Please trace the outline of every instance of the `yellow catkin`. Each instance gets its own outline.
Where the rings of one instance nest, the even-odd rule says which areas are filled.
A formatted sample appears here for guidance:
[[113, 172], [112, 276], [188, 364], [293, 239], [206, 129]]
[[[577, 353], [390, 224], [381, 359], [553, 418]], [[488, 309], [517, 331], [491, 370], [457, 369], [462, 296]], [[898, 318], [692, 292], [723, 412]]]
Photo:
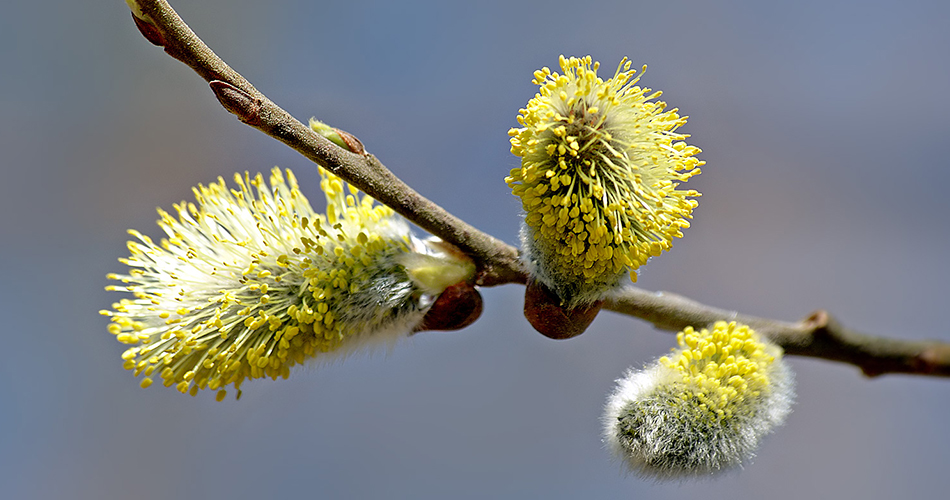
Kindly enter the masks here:
[[707, 477], [741, 465], [753, 457], [761, 439], [783, 423], [794, 399], [794, 376], [783, 361], [781, 348], [762, 338], [746, 325], [719, 321], [707, 329], [685, 328], [677, 337], [678, 348], [642, 370], [630, 370], [618, 383], [605, 408], [604, 439], [609, 449], [637, 474], [658, 479], [681, 479], [689, 477]]
[[655, 99], [661, 94], [636, 85], [640, 77], [625, 58], [611, 78], [604, 80], [597, 75], [599, 64], [587, 58], [560, 57], [561, 74], [544, 67], [533, 75], [540, 92], [519, 112], [518, 120], [522, 127], [510, 129], [511, 152], [521, 158], [521, 166], [512, 170], [506, 180], [514, 195], [521, 197], [527, 231], [524, 244], [539, 278], [568, 301], [580, 295], [583, 301], [596, 300], [603, 289], [617, 285], [619, 278], [670, 247], [673, 238], [681, 237], [699, 195], [697, 191], [676, 189], [679, 184], [700, 173], [699, 149], [684, 142], [688, 136], [675, 131], [687, 121], [676, 109], [667, 110], [664, 102]]
[[[193, 395], [208, 387], [222, 400], [227, 385], [239, 390], [245, 379], [288, 377], [290, 368], [322, 353], [337, 351], [352, 338], [414, 313], [420, 321], [426, 304], [445, 287], [418, 291], [399, 258], [420, 250], [422, 242], [411, 237], [407, 223], [392, 211], [353, 189], [344, 189], [343, 180], [321, 169], [321, 187], [327, 199], [326, 213], [315, 213], [291, 172], [274, 168], [267, 183], [263, 175], [235, 174], [233, 190], [223, 180], [193, 189], [196, 202], [175, 204], [176, 217], [160, 209], [158, 223], [167, 237], [158, 242], [137, 231], [129, 231], [136, 240], [128, 242], [130, 257], [121, 260], [131, 268], [127, 275], [112, 274], [108, 277], [121, 283], [108, 288], [134, 295], [123, 299], [102, 313], [112, 318], [108, 330], [129, 347], [122, 356], [126, 368], [148, 375], [157, 370], [163, 384]], [[471, 274], [466, 266], [464, 273], [455, 272], [462, 280]], [[399, 300], [374, 296], [386, 292]], [[140, 384], [146, 388], [153, 381], [146, 377]], [[386, 286], [370, 285], [383, 278]], [[384, 304], [392, 310], [378, 311]]]

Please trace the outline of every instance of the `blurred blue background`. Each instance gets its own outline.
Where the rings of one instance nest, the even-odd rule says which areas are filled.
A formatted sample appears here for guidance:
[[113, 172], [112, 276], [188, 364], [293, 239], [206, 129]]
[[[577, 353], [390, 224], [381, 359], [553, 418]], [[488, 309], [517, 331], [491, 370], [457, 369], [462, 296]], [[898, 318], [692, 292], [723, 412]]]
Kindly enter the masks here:
[[[106, 273], [121, 271], [128, 227], [158, 236], [155, 208], [191, 197], [190, 187], [240, 170], [265, 171], [275, 165], [293, 168], [312, 199], [319, 199], [316, 169], [301, 157], [225, 113], [201, 79], [140, 37], [123, 2], [51, 1], [8, 4], [0, 21], [0, 259], [3, 360], [0, 364], [0, 487], [6, 499], [321, 498], [856, 498], [942, 498], [948, 489], [950, 380], [903, 376], [866, 380], [854, 367], [795, 357], [799, 401], [786, 426], [765, 440], [753, 465], [715, 480], [659, 485], [626, 475], [601, 446], [599, 419], [604, 398], [623, 371], [667, 352], [674, 339], [640, 321], [604, 312], [579, 339], [554, 343], [534, 332], [521, 317], [522, 286], [483, 289], [487, 309], [481, 320], [462, 332], [421, 334], [385, 354], [296, 371], [288, 381], [247, 383], [242, 400], [216, 403], [211, 392], [192, 398], [158, 386], [145, 390], [121, 366], [121, 350], [98, 313], [121, 295], [104, 291]], [[934, 1], [672, 2], [344, 2], [217, 0], [173, 2], [200, 36], [267, 95], [303, 121], [313, 116], [355, 134], [398, 175], [455, 214], [510, 243], [517, 240], [519, 204], [501, 180], [518, 161], [509, 152], [507, 131], [534, 90], [532, 71], [557, 64], [558, 54], [591, 55], [611, 71], [622, 56], [651, 65], [641, 83], [664, 91], [664, 99], [691, 117], [686, 129], [708, 163], [690, 185], [703, 193], [693, 226], [671, 251], [643, 268], [641, 287], [674, 291], [717, 306], [791, 321], [825, 307], [855, 329], [897, 337], [950, 339], [947, 324], [949, 172], [946, 152], [950, 110], [950, 3]]]

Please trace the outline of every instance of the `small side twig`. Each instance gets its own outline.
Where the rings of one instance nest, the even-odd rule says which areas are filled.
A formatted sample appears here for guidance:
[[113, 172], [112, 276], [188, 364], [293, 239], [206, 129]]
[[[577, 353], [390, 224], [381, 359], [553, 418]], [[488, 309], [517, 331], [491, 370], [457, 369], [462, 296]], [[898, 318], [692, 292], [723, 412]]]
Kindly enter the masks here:
[[[190, 29], [165, 0], [136, 0], [147, 20], [133, 16], [139, 29], [150, 42], [163, 47], [168, 54], [189, 66], [210, 85], [222, 106], [245, 123], [282, 142], [312, 161], [322, 166], [431, 233], [454, 245], [474, 259], [479, 269], [475, 284], [489, 286], [511, 283], [526, 284], [528, 277], [518, 257], [517, 249], [471, 226], [419, 194], [393, 174], [354, 137], [349, 150], [340, 147], [316, 133], [267, 98], [221, 59]], [[817, 311], [802, 321], [793, 323], [745, 315], [705, 305], [681, 296], [665, 292], [651, 292], [628, 286], [606, 301], [603, 308], [643, 319], [664, 330], [679, 330], [687, 326], [704, 326], [719, 320], [737, 321], [748, 324], [783, 347], [788, 354], [818, 358], [853, 364], [870, 377], [892, 372], [950, 377], [950, 344], [936, 341], [908, 341], [872, 336], [845, 328], [824, 311]]]

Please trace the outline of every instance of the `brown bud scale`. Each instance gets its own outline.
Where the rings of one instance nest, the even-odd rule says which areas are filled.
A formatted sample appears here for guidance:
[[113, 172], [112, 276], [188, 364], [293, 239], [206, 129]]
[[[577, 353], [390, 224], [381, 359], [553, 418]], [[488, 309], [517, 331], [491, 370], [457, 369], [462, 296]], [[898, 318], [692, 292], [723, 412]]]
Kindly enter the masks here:
[[478, 319], [483, 309], [483, 300], [476, 288], [468, 283], [462, 282], [448, 287], [443, 291], [424, 317], [422, 322], [415, 331], [422, 331], [426, 330], [443, 331], [458, 330], [466, 327]]
[[534, 328], [544, 336], [558, 340], [573, 338], [584, 332], [597, 315], [603, 304], [603, 300], [597, 301], [592, 304], [570, 308], [565, 307], [555, 293], [539, 282], [529, 278], [526, 286], [524, 312], [525, 317]]
[[156, 26], [148, 22], [137, 17], [133, 13], [132, 16], [134, 23], [142, 35], [152, 44], [160, 47], [165, 45], [165, 41], [163, 36]]

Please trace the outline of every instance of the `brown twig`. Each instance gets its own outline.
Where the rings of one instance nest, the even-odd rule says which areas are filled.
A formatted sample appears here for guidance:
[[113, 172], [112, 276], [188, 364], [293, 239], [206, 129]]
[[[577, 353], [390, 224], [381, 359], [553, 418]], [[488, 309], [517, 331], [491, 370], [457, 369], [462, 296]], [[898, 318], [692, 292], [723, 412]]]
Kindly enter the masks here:
[[689, 326], [707, 325], [719, 320], [734, 321], [748, 325], [782, 347], [787, 354], [812, 357], [848, 363], [859, 367], [866, 376], [876, 376], [891, 373], [901, 373], [950, 377], [950, 344], [937, 341], [912, 341], [892, 339], [864, 334], [844, 327], [826, 311], [820, 310], [795, 323], [757, 317], [708, 306], [679, 295], [667, 292], [649, 292], [629, 286], [617, 293], [603, 306], [608, 309], [652, 322], [657, 328], [677, 331]]
[[322, 166], [382, 203], [386, 204], [427, 231], [454, 245], [473, 257], [479, 268], [477, 284], [488, 286], [503, 283], [524, 281], [517, 250], [461, 220], [418, 193], [393, 174], [374, 156], [365, 152], [358, 154], [339, 147], [296, 119], [261, 93], [242, 76], [231, 68], [202, 41], [164, 0], [142, 0], [137, 3], [149, 20], [134, 18], [139, 29], [150, 42], [163, 47], [166, 53], [190, 67], [209, 84], [221, 104], [243, 122], [282, 142], [312, 161]]
[[[340, 147], [313, 131], [267, 98], [215, 54], [184, 22], [165, 0], [136, 0], [146, 18], [133, 17], [138, 28], [149, 41], [164, 48], [167, 53], [190, 67], [207, 82], [223, 107], [247, 124], [280, 141], [396, 211], [425, 230], [454, 245], [473, 258], [478, 266], [477, 284], [483, 286], [527, 282], [527, 275], [519, 259], [517, 249], [469, 225], [419, 194], [393, 174], [374, 156], [364, 151], [358, 139], [346, 140], [350, 150]], [[818, 311], [796, 324], [744, 315], [705, 305], [675, 294], [627, 287], [605, 302], [604, 308], [643, 319], [662, 329], [679, 330], [687, 326], [704, 326], [718, 320], [732, 320], [748, 324], [783, 347], [788, 354], [813, 357], [853, 364], [870, 377], [892, 372], [950, 377], [950, 344], [933, 341], [905, 341], [862, 334], [841, 326], [826, 311]]]

